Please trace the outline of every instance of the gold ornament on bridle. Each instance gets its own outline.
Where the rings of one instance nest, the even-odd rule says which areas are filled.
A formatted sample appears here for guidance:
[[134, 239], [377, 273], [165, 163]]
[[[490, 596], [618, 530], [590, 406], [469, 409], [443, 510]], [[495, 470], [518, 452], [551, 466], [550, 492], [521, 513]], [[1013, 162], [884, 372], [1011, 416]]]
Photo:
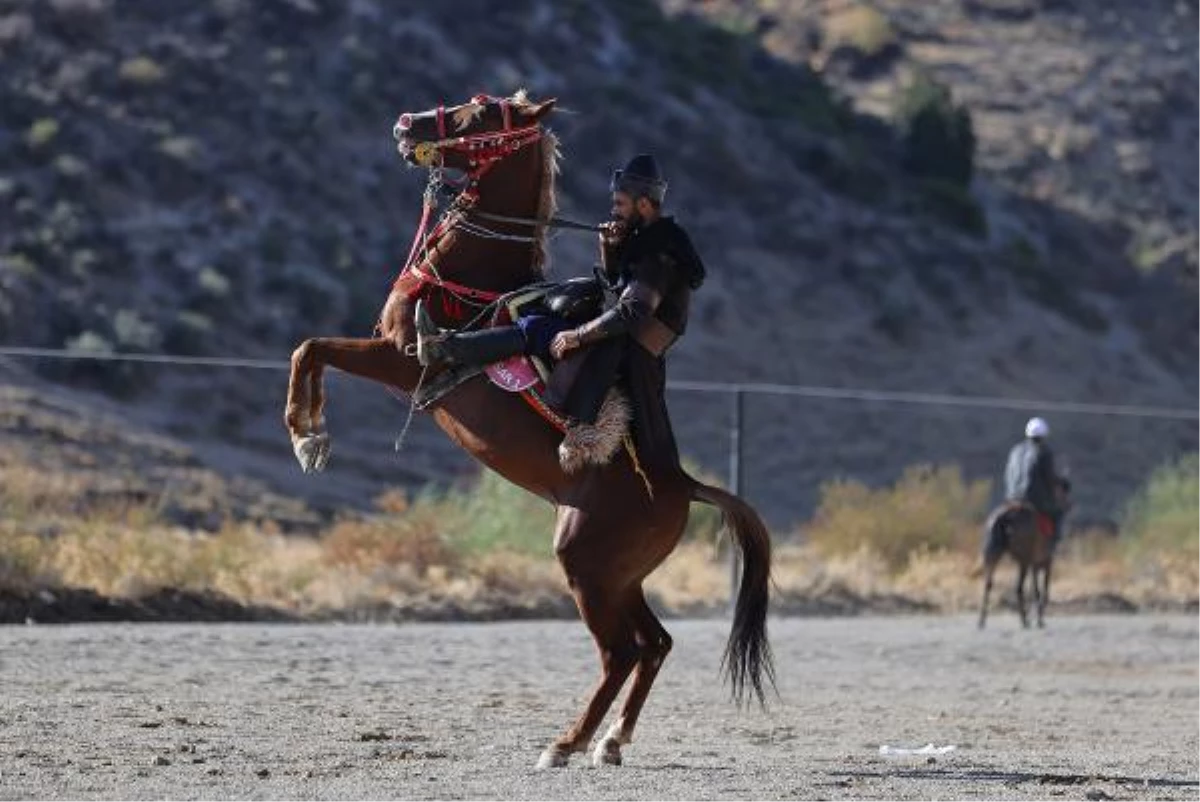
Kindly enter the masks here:
[[421, 167], [431, 167], [437, 164], [439, 156], [439, 148], [435, 143], [429, 142], [419, 142], [414, 145], [412, 153], [413, 160]]

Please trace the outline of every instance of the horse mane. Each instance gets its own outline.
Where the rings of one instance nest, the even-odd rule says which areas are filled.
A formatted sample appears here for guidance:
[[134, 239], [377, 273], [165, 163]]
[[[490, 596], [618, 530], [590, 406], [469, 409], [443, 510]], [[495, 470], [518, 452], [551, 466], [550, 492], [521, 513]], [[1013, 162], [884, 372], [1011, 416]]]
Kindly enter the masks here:
[[[542, 169], [539, 200], [535, 217], [541, 220], [548, 220], [556, 214], [558, 208], [556, 184], [556, 178], [560, 171], [561, 154], [558, 139], [550, 130], [545, 130], [539, 144], [541, 149]], [[549, 256], [545, 244], [547, 228], [539, 225], [534, 232], [535, 241], [533, 245], [533, 265], [538, 274], [544, 276], [549, 264]]]

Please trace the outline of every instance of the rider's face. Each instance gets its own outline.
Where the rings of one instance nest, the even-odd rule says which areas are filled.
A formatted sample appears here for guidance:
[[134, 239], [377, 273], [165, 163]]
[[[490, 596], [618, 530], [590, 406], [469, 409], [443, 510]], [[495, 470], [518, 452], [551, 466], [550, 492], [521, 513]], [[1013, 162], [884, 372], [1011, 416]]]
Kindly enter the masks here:
[[637, 218], [636, 206], [631, 196], [624, 192], [617, 191], [612, 194], [612, 207], [611, 211], [613, 219], [622, 221], [627, 224], [631, 224], [635, 222]]

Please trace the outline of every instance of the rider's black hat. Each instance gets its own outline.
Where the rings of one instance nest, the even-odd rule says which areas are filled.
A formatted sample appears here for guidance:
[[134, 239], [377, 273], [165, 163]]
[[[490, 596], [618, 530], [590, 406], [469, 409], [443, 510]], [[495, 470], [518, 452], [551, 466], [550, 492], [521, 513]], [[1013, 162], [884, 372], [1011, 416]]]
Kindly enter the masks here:
[[668, 185], [655, 158], [649, 154], [639, 154], [629, 161], [625, 168], [614, 171], [610, 185], [610, 191], [615, 192], [620, 191], [628, 194], [635, 199], [641, 196], [647, 197], [657, 203], [662, 203]]

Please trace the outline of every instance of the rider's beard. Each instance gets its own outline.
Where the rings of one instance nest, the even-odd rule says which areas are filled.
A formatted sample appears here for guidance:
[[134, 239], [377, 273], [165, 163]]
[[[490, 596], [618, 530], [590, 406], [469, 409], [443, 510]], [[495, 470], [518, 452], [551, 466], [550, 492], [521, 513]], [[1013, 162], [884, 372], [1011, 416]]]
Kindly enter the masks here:
[[623, 221], [628, 229], [631, 230], [641, 227], [644, 221], [642, 217], [638, 211], [635, 209], [629, 212], [626, 216], [617, 218]]

